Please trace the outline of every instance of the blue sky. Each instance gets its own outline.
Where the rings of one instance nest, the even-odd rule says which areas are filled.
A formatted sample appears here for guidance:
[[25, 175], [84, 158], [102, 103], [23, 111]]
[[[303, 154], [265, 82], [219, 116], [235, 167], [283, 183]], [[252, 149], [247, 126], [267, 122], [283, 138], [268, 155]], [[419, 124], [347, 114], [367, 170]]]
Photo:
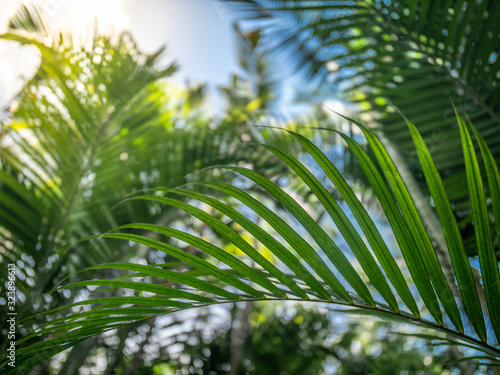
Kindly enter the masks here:
[[[111, 34], [126, 30], [131, 32], [142, 52], [151, 53], [166, 45], [165, 64], [174, 61], [180, 66], [179, 70], [170, 80], [177, 83], [193, 83], [202, 82], [207, 84], [209, 90], [211, 107], [216, 115], [222, 114], [222, 104], [217, 87], [229, 84], [233, 73], [239, 70], [234, 56], [231, 12], [215, 0], [34, 0], [32, 2], [45, 12], [52, 28], [69, 29], [74, 33], [84, 29], [92, 20], [96, 19], [101, 32]], [[29, 79], [35, 71], [38, 61], [36, 50], [32, 47], [20, 47], [15, 43], [0, 40], [0, 107], [7, 105], [21, 88], [23, 80]], [[299, 78], [288, 76], [284, 83], [281, 101], [275, 114], [279, 119], [302, 114], [305, 109], [300, 106], [290, 106], [285, 103], [292, 99], [297, 87], [303, 87], [303, 83]], [[22, 4], [24, 0], [1, 0], [0, 5], [0, 32], [4, 31], [11, 15]], [[339, 102], [332, 101], [328, 106], [345, 113], [345, 107], [338, 107]], [[282, 66], [288, 66], [286, 60]]]
[[[216, 1], [208, 0], [71, 0], [36, 0], [32, 2], [37, 5], [47, 14], [52, 26], [63, 28], [77, 28], [88, 20], [97, 19], [101, 29], [107, 32], [130, 30], [142, 51], [148, 53], [154, 52], [162, 46], [167, 45], [165, 62], [176, 61], [180, 66], [180, 70], [172, 78], [173, 82], [182, 83], [187, 81], [207, 83], [212, 93], [216, 93], [215, 87], [229, 83], [232, 72], [238, 70], [232, 51], [231, 18]], [[8, 100], [22, 86], [21, 75], [27, 78], [33, 73], [38, 61], [36, 53], [19, 47], [12, 42], [0, 41], [0, 97], [0, 101]], [[0, 32], [4, 31], [9, 18], [23, 0], [3, 0], [0, 4]]]
[[140, 45], [145, 52], [152, 52], [163, 45], [167, 45], [167, 57], [173, 57], [179, 63], [181, 68], [175, 79], [180, 80], [189, 79], [193, 81], [198, 80], [219, 85], [229, 83], [230, 73], [236, 69], [235, 59], [231, 50], [232, 41], [230, 28], [231, 20], [226, 13], [218, 9], [219, 5], [210, 0], [149, 0], [145, 1], [134, 1], [129, 9], [130, 15], [130, 29]]

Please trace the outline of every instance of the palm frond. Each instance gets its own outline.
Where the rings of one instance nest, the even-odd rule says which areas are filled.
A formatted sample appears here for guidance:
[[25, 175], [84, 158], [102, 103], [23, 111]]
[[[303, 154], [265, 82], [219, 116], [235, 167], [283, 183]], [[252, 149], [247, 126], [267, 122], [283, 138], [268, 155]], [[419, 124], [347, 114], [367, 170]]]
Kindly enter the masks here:
[[[240, 21], [262, 27], [262, 38], [271, 54], [287, 56], [287, 61], [297, 66], [309, 77], [317, 77], [316, 82], [326, 86], [330, 81], [333, 90], [341, 91], [350, 102], [359, 104], [361, 113], [376, 120], [387, 141], [401, 154], [427, 195], [425, 180], [406, 127], [402, 124], [395, 108], [399, 109], [417, 128], [433, 152], [433, 158], [451, 200], [454, 213], [460, 220], [460, 228], [463, 235], [469, 232], [472, 215], [467, 197], [456, 185], [465, 178], [459, 138], [450, 99], [460, 108], [468, 112], [478, 131], [485, 139], [497, 164], [500, 159], [498, 129], [500, 121], [500, 110], [497, 104], [500, 97], [499, 73], [500, 61], [498, 57], [500, 29], [494, 20], [500, 16], [500, 4], [494, 1], [470, 2], [403, 1], [308, 1], [227, 0], [221, 2], [233, 11]], [[471, 236], [465, 244], [469, 256], [477, 255]]]
[[[93, 279], [66, 284], [64, 288], [90, 288], [95, 296], [33, 317], [39, 328], [19, 341], [17, 371], [24, 371], [57, 353], [94, 335], [154, 316], [188, 308], [240, 301], [266, 301], [289, 300], [319, 302], [346, 306], [364, 314], [387, 317], [435, 329], [452, 336], [455, 342], [482, 353], [480, 359], [494, 365], [499, 360], [498, 265], [494, 256], [483, 193], [484, 189], [475, 151], [465, 121], [457, 114], [462, 137], [470, 199], [475, 217], [475, 234], [489, 314], [481, 310], [469, 262], [441, 179], [427, 147], [413, 123], [408, 124], [432, 195], [448, 247], [460, 295], [454, 296], [437, 258], [435, 250], [403, 181], [386, 150], [372, 132], [353, 120], [362, 130], [374, 154], [373, 158], [351, 137], [342, 135], [360, 163], [378, 198], [400, 248], [391, 251], [350, 187], [338, 172], [335, 165], [308, 139], [296, 133], [289, 132], [307, 151], [331, 180], [352, 210], [353, 219], [349, 220], [317, 179], [301, 161], [273, 147], [267, 148], [301, 178], [324, 207], [350, 247], [352, 259], [345, 255], [324, 229], [282, 188], [256, 172], [246, 168], [229, 166], [222, 168], [245, 177], [269, 194], [264, 204], [236, 184], [204, 183], [213, 193], [205, 194], [183, 189], [166, 191], [164, 196], [137, 195], [122, 204], [152, 201], [175, 207], [192, 215], [242, 251], [251, 264], [213, 243], [182, 230], [142, 223], [125, 225], [99, 236], [100, 241], [107, 239], [138, 243], [168, 254], [185, 264], [185, 272], [178, 268], [175, 272], [161, 265], [105, 264], [89, 268], [81, 272], [109, 269], [125, 271], [122, 277]], [[498, 168], [482, 138], [477, 134], [486, 162], [488, 182], [498, 182]], [[293, 225], [272, 212], [269, 196], [287, 209], [294, 219]], [[227, 219], [233, 220], [256, 240], [251, 244], [228, 225]], [[258, 243], [270, 250], [281, 263], [273, 264], [260, 253]], [[412, 278], [404, 277], [395, 261], [400, 253], [403, 257]], [[225, 203], [220, 194], [234, 198], [246, 207], [233, 208]], [[211, 215], [197, 207], [197, 201], [216, 209], [222, 215]], [[196, 255], [184, 250], [177, 240], [199, 249], [201, 253]], [[362, 232], [371, 248], [363, 243]], [[415, 286], [419, 293], [409, 293]], [[352, 224], [359, 223], [359, 232]], [[274, 231], [263, 229], [264, 224]]]

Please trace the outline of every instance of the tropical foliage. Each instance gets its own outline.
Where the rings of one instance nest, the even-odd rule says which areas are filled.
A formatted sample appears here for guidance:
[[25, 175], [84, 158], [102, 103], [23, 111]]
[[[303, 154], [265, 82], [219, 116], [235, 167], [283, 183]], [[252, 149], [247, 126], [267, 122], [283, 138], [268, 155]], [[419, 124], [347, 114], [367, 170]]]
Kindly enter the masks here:
[[[462, 235], [466, 238], [466, 250], [471, 257], [478, 254], [474, 243], [471, 212], [467, 196], [459, 183], [465, 180], [464, 162], [461, 156], [460, 139], [451, 102], [468, 112], [469, 117], [488, 144], [498, 164], [499, 156], [500, 89], [499, 28], [495, 21], [500, 15], [500, 4], [496, 1], [408, 1], [404, 0], [316, 1], [224, 0], [228, 7], [243, 20], [263, 28], [263, 39], [269, 53], [283, 55], [319, 85], [330, 85], [351, 103], [358, 103], [361, 107], [361, 117], [367, 120], [375, 119], [385, 145], [396, 151], [405, 162], [423, 194], [428, 195], [424, 177], [418, 165], [418, 157], [413, 148], [404, 123], [400, 121], [399, 110], [415, 125], [432, 151], [436, 165], [460, 223]], [[437, 234], [433, 234], [433, 241], [442, 241]]]
[[[86, 270], [114, 269], [126, 271], [120, 278], [81, 281], [64, 285], [67, 289], [85, 286], [104, 287], [95, 291], [96, 297], [77, 302], [42, 314], [52, 316], [36, 332], [23, 338], [21, 342], [36, 340], [33, 344], [18, 351], [19, 359], [25, 369], [91, 336], [148, 317], [185, 308], [245, 300], [309, 300], [355, 307], [362, 310], [391, 315], [454, 335], [454, 343], [461, 341], [485, 354], [490, 363], [497, 363], [498, 349], [494, 347], [499, 330], [499, 274], [490, 233], [488, 214], [478, 162], [466, 124], [458, 117], [467, 171], [468, 188], [476, 226], [476, 236], [488, 310], [482, 312], [469, 261], [440, 178], [426, 146], [413, 125], [408, 122], [433, 197], [450, 253], [460, 294], [455, 297], [439, 263], [435, 251], [412, 199], [386, 150], [371, 132], [359, 124], [375, 156], [380, 172], [361, 146], [351, 137], [343, 136], [364, 170], [387, 216], [413, 281], [406, 280], [370, 217], [336, 168], [316, 146], [304, 137], [295, 133], [289, 133], [303, 145], [342, 195], [371, 247], [370, 251], [351, 222], [323, 186], [300, 161], [273, 147], [266, 147], [291, 168], [308, 186], [324, 207], [350, 247], [360, 269], [356, 268], [330, 237], [289, 194], [255, 171], [241, 167], [227, 166], [222, 168], [242, 175], [263, 189], [292, 214], [309, 236], [299, 233], [264, 204], [236, 186], [208, 182], [201, 185], [237, 199], [259, 216], [259, 221], [266, 222], [288, 245], [272, 236], [259, 225], [221, 200], [192, 190], [176, 189], [163, 196], [138, 195], [130, 201], [151, 201], [178, 208], [197, 218], [244, 252], [255, 263], [254, 268], [215, 245], [184, 231], [145, 223], [127, 224], [98, 237], [137, 243], [165, 252], [186, 265], [175, 272], [163, 266], [115, 263], [90, 267]], [[247, 231], [289, 269], [284, 273], [220, 219], [201, 210], [194, 205], [168, 196], [172, 194], [188, 197], [212, 207]], [[482, 138], [475, 133], [485, 162], [489, 187], [499, 183], [500, 177], [491, 155]], [[163, 240], [151, 238], [154, 233], [182, 241], [203, 251], [208, 258], [194, 255]], [[418, 306], [409, 287], [416, 287], [424, 305]], [[216, 267], [211, 259], [216, 259], [229, 268]], [[38, 336], [50, 334], [50, 339], [39, 342]], [[492, 325], [493, 331], [488, 333], [486, 322]], [[495, 198], [494, 212], [498, 213], [499, 207]], [[461, 314], [458, 306], [463, 306], [466, 314]], [[471, 331], [465, 333], [465, 327], [470, 325]]]
[[[53, 32], [37, 10], [23, 8], [11, 21], [10, 31], [1, 38], [36, 47], [42, 56], [39, 69], [11, 105], [11, 117], [1, 128], [0, 174], [1, 254], [3, 264], [18, 262], [21, 333], [14, 370], [3, 360], [2, 373], [24, 373], [37, 366], [43, 371], [51, 357], [74, 346], [64, 371], [84, 360], [81, 348], [93, 348], [97, 335], [132, 330], [150, 318], [177, 311], [243, 301], [294, 301], [315, 303], [356, 314], [379, 316], [433, 329], [436, 345], [462, 346], [472, 354], [462, 360], [489, 367], [500, 365], [500, 277], [497, 256], [500, 234], [500, 175], [498, 169], [497, 59], [499, 30], [493, 21], [500, 8], [496, 2], [363, 2], [299, 2], [231, 1], [245, 18], [277, 20], [291, 16], [289, 24], [267, 23], [262, 31], [244, 32], [236, 26], [240, 49], [240, 64], [246, 76], [234, 75], [233, 84], [223, 89], [230, 108], [219, 123], [205, 113], [202, 86], [181, 90], [162, 80], [175, 71], [174, 65], [159, 69], [159, 53], [149, 56], [141, 54], [128, 34], [113, 38], [96, 35], [80, 40], [69, 34]], [[292, 53], [315, 76], [335, 83], [351, 100], [360, 104], [363, 123], [377, 121], [377, 131], [345, 116], [352, 130], [348, 135], [325, 122], [282, 124], [270, 118], [278, 83], [262, 44], [274, 41], [284, 46], [275, 50]], [[387, 236], [359, 194], [359, 184], [370, 189], [376, 209], [391, 228]], [[341, 158], [332, 157], [331, 148], [344, 145]], [[268, 126], [247, 126], [248, 121]], [[460, 115], [451, 105], [467, 112]], [[8, 278], [3, 267], [2, 282]]]
[[[288, 147], [281, 134], [244, 126], [245, 120], [236, 125], [231, 112], [219, 126], [206, 109], [203, 85], [182, 89], [162, 80], [177, 70], [174, 64], [160, 69], [158, 62], [161, 52], [148, 56], [141, 54], [129, 34], [111, 37], [94, 34], [89, 28], [89, 35], [77, 36], [51, 29], [43, 14], [35, 8], [23, 7], [12, 20], [9, 32], [2, 38], [38, 49], [41, 57], [39, 69], [12, 102], [8, 121], [3, 123], [1, 132], [0, 211], [2, 216], [1, 229], [2, 286], [7, 284], [7, 264], [17, 263], [18, 319], [52, 308], [79, 296], [67, 291], [49, 295], [45, 294], [67, 277], [74, 280], [76, 271], [83, 267], [122, 259], [126, 261], [146, 255], [149, 250], [99, 243], [91, 247], [76, 242], [86, 236], [97, 234], [138, 219], [163, 225], [179, 219], [179, 214], [154, 203], [143, 205], [116, 206], [126, 195], [139, 190], [172, 187], [197, 179], [192, 173], [210, 165], [241, 162], [250, 163], [258, 170], [277, 175], [284, 167], [274, 166], [253, 147], [243, 145], [233, 147], [242, 140], [266, 140]], [[258, 106], [243, 106], [238, 113], [243, 119], [257, 118], [268, 100], [261, 100]], [[240, 90], [241, 102], [255, 100], [255, 93], [244, 97], [244, 91]], [[29, 323], [20, 326], [22, 335], [33, 328]], [[9, 341], [5, 335], [1, 346], [7, 348]], [[228, 90], [227, 95], [232, 108], [236, 108]], [[8, 328], [5, 321], [0, 324], [3, 331]]]

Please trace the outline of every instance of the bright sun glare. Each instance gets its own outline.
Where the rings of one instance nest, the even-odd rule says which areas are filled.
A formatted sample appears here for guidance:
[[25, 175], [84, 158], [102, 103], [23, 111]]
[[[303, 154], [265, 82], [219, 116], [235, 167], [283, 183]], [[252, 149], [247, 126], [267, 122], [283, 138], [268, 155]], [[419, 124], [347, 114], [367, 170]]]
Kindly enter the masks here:
[[[74, 41], [87, 40], [94, 35], [94, 28], [88, 26], [97, 23], [99, 34], [115, 35], [126, 30], [131, 32], [141, 51], [151, 53], [166, 45], [167, 49], [165, 63], [176, 61], [182, 68], [170, 79], [177, 83], [202, 81], [207, 83], [212, 91], [219, 85], [226, 85], [236, 67], [231, 48], [231, 19], [219, 11], [215, 2], [208, 0], [147, 0], [31, 0], [46, 14], [51, 28], [57, 30], [71, 30]], [[13, 42], [0, 41], [0, 71], [6, 71], [10, 74], [0, 76], [0, 109], [14, 97], [25, 81], [31, 77], [38, 63], [38, 58], [35, 49], [28, 47], [24, 48]], [[0, 5], [0, 33], [5, 32], [8, 21], [21, 4], [29, 0], [1, 0]]]
[[[96, 22], [101, 33], [110, 34], [128, 29], [130, 25], [130, 18], [127, 12], [127, 7], [131, 4], [131, 0], [108, 0], [104, 1], [96, 0], [42, 0], [33, 2], [44, 12], [52, 28], [56, 30], [71, 30], [76, 39], [85, 38], [89, 33], [88, 25]], [[0, 77], [0, 108], [3, 103], [8, 103], [22, 85], [23, 81], [31, 76], [38, 63], [37, 53], [32, 49], [20, 48], [16, 43], [5, 41], [0, 41], [0, 71], [9, 71], [11, 74]], [[0, 32], [5, 32], [8, 21], [21, 4], [27, 2], [20, 0], [5, 0], [0, 6]]]

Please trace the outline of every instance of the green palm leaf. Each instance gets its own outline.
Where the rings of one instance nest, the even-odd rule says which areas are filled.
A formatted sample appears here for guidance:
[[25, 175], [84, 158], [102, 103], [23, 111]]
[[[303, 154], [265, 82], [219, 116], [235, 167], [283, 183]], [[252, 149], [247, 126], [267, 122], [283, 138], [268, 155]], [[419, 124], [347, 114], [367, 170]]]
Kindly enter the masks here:
[[[416, 127], [433, 153], [433, 159], [460, 225], [462, 236], [473, 232], [471, 227], [472, 215], [468, 198], [457, 182], [465, 179], [464, 160], [461, 155], [460, 140], [450, 99], [460, 108], [464, 108], [489, 147], [496, 164], [500, 159], [500, 112], [497, 104], [500, 97], [500, 64], [498, 39], [500, 28], [495, 20], [500, 16], [500, 4], [496, 1], [418, 1], [406, 0], [384, 1], [317, 1], [221, 0], [222, 5], [227, 7], [243, 22], [250, 19], [252, 24], [262, 28], [263, 44], [268, 46], [270, 54], [284, 55], [310, 82], [310, 77], [323, 86], [330, 81], [332, 92], [339, 92], [351, 103], [359, 103], [359, 114], [375, 119], [385, 139], [384, 144], [390, 144], [409, 165], [424, 196], [430, 193], [406, 127], [394, 107], [398, 108]], [[477, 255], [473, 236], [464, 241], [468, 256]]]
[[[436, 329], [454, 337], [452, 341], [483, 353], [479, 358], [496, 364], [500, 357], [500, 350], [493, 339], [487, 340], [487, 327], [490, 323], [496, 333], [500, 321], [498, 315], [498, 267], [493, 253], [479, 166], [468, 130], [461, 117], [457, 115], [463, 140], [468, 183], [475, 220], [476, 236], [484, 290], [489, 308], [489, 317], [482, 313], [469, 263], [442, 183], [428, 149], [414, 125], [408, 122], [448, 246], [460, 295], [452, 295], [450, 282], [446, 279], [412, 199], [385, 149], [371, 132], [358, 123], [373, 151], [378, 167], [351, 137], [343, 136], [369, 178], [392, 227], [413, 280], [405, 279], [394, 264], [396, 255], [388, 252], [388, 245], [332, 162], [311, 142], [298, 134], [290, 133], [308, 152], [327, 174], [353, 210], [353, 215], [367, 237], [367, 244], [347, 217], [340, 212], [336, 202], [304, 164], [276, 148], [268, 148], [304, 181], [332, 217], [353, 253], [353, 259], [348, 258], [319, 225], [288, 193], [268, 179], [249, 169], [229, 166], [222, 167], [244, 176], [269, 194], [263, 203], [239, 187], [216, 183], [201, 184], [213, 192], [212, 196], [184, 189], [170, 190], [164, 193], [192, 198], [188, 201], [162, 196], [136, 196], [122, 205], [145, 200], [176, 207], [189, 213], [245, 253], [245, 260], [187, 232], [149, 224], [129, 224], [104, 234], [98, 242], [108, 239], [140, 243], [173, 256], [185, 264], [185, 268], [168, 269], [161, 265], [105, 264], [87, 269], [81, 272], [115, 269], [125, 271], [122, 277], [110, 279], [92, 279], [66, 284], [63, 288], [103, 287], [94, 291], [95, 297], [34, 316], [40, 327], [21, 340], [22, 347], [17, 352], [20, 367], [15, 371], [25, 371], [53, 355], [94, 335], [157, 315], [187, 308], [245, 300], [285, 300], [311, 301], [355, 307], [353, 312], [387, 317]], [[477, 134], [487, 169], [486, 173], [490, 186], [498, 182], [498, 167], [491, 160], [488, 148]], [[268, 248], [288, 269], [285, 273], [262, 255], [258, 243]], [[288, 223], [271, 209], [271, 201], [277, 202], [292, 214], [294, 223]], [[251, 245], [241, 234], [228, 226], [227, 217], [237, 223], [256, 239]], [[192, 254], [167, 239], [157, 239], [159, 234], [182, 241], [198, 249], [199, 254]], [[231, 196], [245, 205], [246, 209], [234, 208], [223, 202], [223, 196]], [[221, 215], [211, 215], [196, 207], [196, 202], [202, 202], [219, 211]], [[420, 295], [412, 295], [407, 292], [415, 284]], [[3, 362], [5, 373], [14, 372]], [[415, 298], [423, 303], [418, 309], [415, 304]], [[263, 228], [273, 228], [275, 235]], [[249, 218], [259, 216], [258, 222]], [[466, 314], [461, 314], [460, 305]]]

